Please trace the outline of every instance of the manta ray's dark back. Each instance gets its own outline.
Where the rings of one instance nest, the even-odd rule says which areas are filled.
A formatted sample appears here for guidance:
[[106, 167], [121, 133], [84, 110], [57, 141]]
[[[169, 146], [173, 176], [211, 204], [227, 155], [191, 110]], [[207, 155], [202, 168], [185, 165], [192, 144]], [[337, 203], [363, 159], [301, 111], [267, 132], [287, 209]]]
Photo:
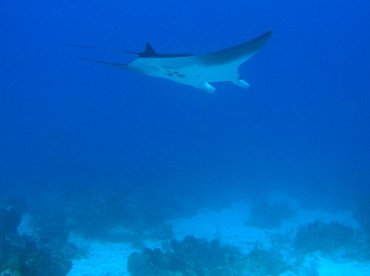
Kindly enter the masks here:
[[193, 54], [187, 53], [169, 54], [158, 54], [154, 49], [149, 43], [146, 43], [145, 49], [143, 52], [135, 53], [141, 58], [171, 58], [182, 57], [186, 57], [193, 56]]

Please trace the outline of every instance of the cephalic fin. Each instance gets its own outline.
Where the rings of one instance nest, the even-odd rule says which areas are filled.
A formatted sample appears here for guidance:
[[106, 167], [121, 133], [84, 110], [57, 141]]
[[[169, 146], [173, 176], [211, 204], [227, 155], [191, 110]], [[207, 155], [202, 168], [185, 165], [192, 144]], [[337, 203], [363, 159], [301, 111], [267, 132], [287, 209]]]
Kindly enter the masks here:
[[233, 82], [234, 84], [240, 87], [245, 88], [249, 88], [250, 84], [244, 80], [240, 78], [240, 79]]
[[198, 87], [204, 90], [209, 93], [212, 93], [217, 89], [209, 83], [207, 82], [205, 82]]

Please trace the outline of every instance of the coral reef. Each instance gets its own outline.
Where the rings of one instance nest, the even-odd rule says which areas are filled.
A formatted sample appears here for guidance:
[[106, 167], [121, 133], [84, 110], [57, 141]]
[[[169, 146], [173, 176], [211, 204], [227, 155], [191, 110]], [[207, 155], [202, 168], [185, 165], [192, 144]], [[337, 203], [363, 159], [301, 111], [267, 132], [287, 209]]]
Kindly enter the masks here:
[[168, 213], [173, 212], [174, 207], [165, 205], [165, 201], [152, 199], [148, 201], [140, 197], [144, 196], [127, 191], [126, 187], [116, 186], [101, 191], [99, 187], [94, 189], [92, 188], [82, 195], [80, 194], [74, 195], [66, 200], [69, 207], [67, 211], [62, 205], [60, 208], [66, 218], [68, 216], [68, 223], [71, 230], [84, 235], [89, 238], [120, 242], [131, 242], [137, 245], [144, 239], [148, 238], [166, 240], [173, 238], [171, 226], [165, 222], [171, 215]]
[[370, 246], [370, 207], [368, 197], [369, 199], [369, 195], [367, 195], [365, 199], [359, 201], [356, 209], [354, 213], [354, 215], [357, 220], [361, 226], [362, 229], [367, 238], [367, 242]]
[[[17, 229], [21, 221], [22, 214], [20, 208], [5, 201], [0, 203], [0, 274], [5, 275], [27, 275], [31, 276], [56, 275], [65, 275], [71, 268], [72, 264], [69, 255], [62, 252], [61, 250], [65, 244], [59, 242], [57, 246], [52, 247], [49, 245], [45, 245], [45, 243], [39, 243], [29, 236], [19, 234]], [[48, 224], [48, 222], [44, 222], [44, 226]]]
[[316, 252], [320, 252], [327, 255], [335, 255], [344, 250], [348, 249], [348, 248], [354, 240], [354, 230], [352, 227], [336, 222], [324, 222], [316, 221], [299, 227], [294, 240], [294, 247], [296, 251], [302, 254], [306, 254]]
[[191, 236], [186, 236], [182, 242], [172, 240], [168, 249], [164, 251], [157, 249], [144, 249], [141, 253], [136, 252], [131, 254], [129, 258], [127, 267], [132, 276], [146, 275], [224, 275], [240, 275], [242, 268], [242, 261], [243, 256], [237, 248], [222, 245], [216, 240], [209, 242], [202, 239], [197, 239]]
[[291, 269], [288, 265], [284, 260], [280, 253], [272, 251], [267, 250], [257, 246], [253, 249], [246, 255], [244, 263], [245, 263], [245, 269], [246, 275], [262, 276], [269, 275], [280, 275], [284, 272]]
[[152, 275], [178, 276], [195, 275], [229, 276], [236, 275], [254, 275], [258, 276], [267, 275], [278, 275], [287, 270], [288, 266], [279, 254], [256, 247], [247, 254], [243, 254], [238, 248], [231, 246], [221, 245], [218, 240], [208, 241], [201, 239], [197, 239], [191, 236], [186, 236], [183, 241], [172, 240], [169, 246], [166, 250], [146, 248], [140, 252], [136, 252], [131, 254], [128, 260], [127, 269], [133, 276]]

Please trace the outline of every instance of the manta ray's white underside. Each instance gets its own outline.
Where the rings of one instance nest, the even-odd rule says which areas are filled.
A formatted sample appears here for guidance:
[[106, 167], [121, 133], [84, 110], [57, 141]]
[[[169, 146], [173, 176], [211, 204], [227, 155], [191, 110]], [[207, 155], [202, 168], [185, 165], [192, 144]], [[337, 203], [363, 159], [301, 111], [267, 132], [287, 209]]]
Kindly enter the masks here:
[[210, 84], [216, 82], [231, 82], [241, 87], [245, 88], [250, 87], [248, 83], [242, 79], [239, 73], [239, 67], [256, 53], [267, 41], [271, 37], [271, 32], [267, 32], [262, 35], [250, 41], [218, 51], [201, 55], [177, 54], [157, 54], [148, 43], [144, 53], [137, 53], [138, 57], [129, 64], [124, 64], [101, 61], [96, 61], [139, 72], [150, 76], [167, 79], [176, 82], [211, 92], [215, 91], [215, 87]]
[[240, 78], [238, 68], [243, 61], [238, 60], [221, 64], [214, 64], [210, 65], [202, 63], [197, 56], [192, 57], [164, 58], [138, 58], [129, 64], [128, 65], [129, 68], [137, 70], [147, 75], [167, 79], [183, 84], [206, 90], [206, 91], [211, 92], [215, 91], [215, 87], [209, 84], [215, 82], [223, 82], [230, 81], [237, 85], [246, 88], [250, 85], [247, 82]]

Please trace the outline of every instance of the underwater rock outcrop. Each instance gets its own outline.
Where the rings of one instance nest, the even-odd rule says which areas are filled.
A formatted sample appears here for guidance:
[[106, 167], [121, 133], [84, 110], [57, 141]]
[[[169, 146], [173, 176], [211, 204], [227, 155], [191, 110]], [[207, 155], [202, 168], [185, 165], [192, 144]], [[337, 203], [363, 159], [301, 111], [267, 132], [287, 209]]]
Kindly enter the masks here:
[[63, 242], [59, 243], [57, 247], [52, 248], [50, 245], [36, 242], [32, 237], [25, 235], [20, 235], [17, 228], [21, 222], [22, 215], [21, 210], [14, 205], [10, 204], [7, 202], [0, 202], [0, 275], [25, 275], [30, 276], [57, 275], [66, 275], [73, 265], [68, 254], [63, 253], [62, 250], [64, 243]]
[[115, 187], [106, 191], [94, 190], [90, 191], [89, 195], [81, 197], [77, 196], [73, 199], [69, 199], [68, 204], [70, 208], [65, 215], [69, 220], [69, 225], [72, 231], [82, 234], [86, 237], [96, 239], [118, 242], [129, 242], [136, 245], [141, 243], [143, 239], [151, 238], [154, 239], [167, 240], [172, 238], [173, 234], [171, 226], [167, 223], [167, 219], [172, 217], [173, 209], [179, 209], [159, 199], [151, 198], [150, 199], [142, 198], [143, 195], [128, 192], [124, 187]]
[[364, 199], [359, 202], [357, 207], [354, 213], [356, 219], [360, 225], [365, 235], [366, 235], [368, 244], [370, 245], [370, 207], [368, 197], [367, 195], [366, 199]]
[[197, 239], [191, 236], [187, 236], [181, 241], [172, 240], [168, 249], [164, 251], [160, 249], [145, 249], [141, 252], [132, 253], [129, 257], [127, 267], [132, 276], [147, 275], [237, 275], [238, 272], [241, 272], [241, 265], [243, 256], [237, 248], [222, 245], [216, 240], [209, 242], [202, 239]]
[[135, 276], [150, 275], [178, 276], [193, 275], [225, 276], [234, 275], [253, 275], [257, 276], [268, 275], [278, 275], [287, 270], [288, 266], [279, 254], [256, 247], [247, 254], [243, 254], [238, 248], [233, 246], [221, 245], [218, 240], [209, 241], [202, 239], [197, 239], [192, 236], [186, 236], [183, 241], [172, 240], [168, 248], [164, 250], [146, 248], [140, 252], [136, 252], [131, 254], [128, 259], [127, 268], [131, 275]]
[[344, 250], [349, 247], [354, 240], [354, 230], [352, 227], [336, 222], [323, 222], [317, 221], [301, 226], [297, 232], [294, 241], [294, 247], [296, 251], [302, 254], [306, 254], [310, 253], [319, 252], [328, 255], [338, 254], [339, 251]]

